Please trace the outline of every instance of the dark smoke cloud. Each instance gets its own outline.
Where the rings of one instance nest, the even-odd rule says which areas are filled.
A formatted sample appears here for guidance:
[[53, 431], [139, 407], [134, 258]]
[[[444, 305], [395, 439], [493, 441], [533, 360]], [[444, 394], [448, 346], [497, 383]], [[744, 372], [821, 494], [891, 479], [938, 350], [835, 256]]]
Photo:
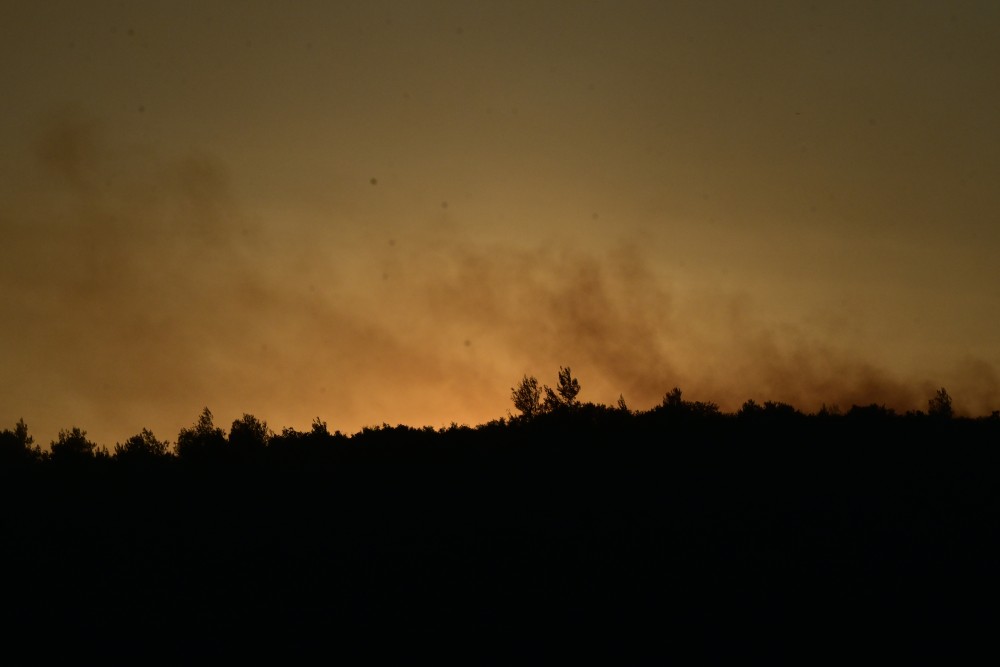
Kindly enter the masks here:
[[[652, 407], [675, 385], [689, 396], [735, 409], [747, 398], [788, 401], [803, 409], [877, 402], [901, 409], [922, 408], [941, 380], [896, 376], [862, 353], [811, 337], [790, 325], [755, 317], [752, 296], [671, 284], [634, 241], [590, 253], [560, 239], [536, 246], [489, 242], [462, 231], [452, 218], [386, 223], [356, 230], [335, 222], [328, 230], [297, 221], [260, 220], [236, 201], [225, 169], [208, 154], [166, 159], [147, 149], [115, 145], [99, 122], [68, 111], [45, 123], [28, 175], [0, 208], [4, 239], [2, 299], [0, 417], [10, 426], [22, 415], [41, 441], [48, 443], [59, 429], [78, 424], [108, 446], [148, 427], [170, 439], [208, 404], [223, 426], [246, 410], [280, 426], [306, 427], [315, 415], [348, 432], [385, 421], [415, 424], [478, 423], [507, 413], [511, 386], [526, 372], [552, 384], [559, 365], [570, 365], [583, 384], [583, 400], [613, 403], [621, 392], [633, 408]], [[981, 414], [997, 407], [1000, 391], [996, 370], [981, 361], [971, 361], [945, 378], [958, 408]]]
[[[697, 396], [735, 410], [746, 398], [786, 401], [812, 410], [824, 403], [847, 406], [875, 402], [911, 408], [918, 403], [920, 387], [901, 381], [868, 360], [807, 337], [791, 326], [757, 320], [736, 296], [710, 291], [687, 293], [659, 281], [637, 248], [627, 245], [598, 257], [562, 248], [524, 250], [483, 247], [438, 239], [421, 273], [427, 281], [411, 296], [429, 298], [437, 320], [464, 321], [467, 327], [491, 332], [493, 345], [505, 351], [514, 363], [508, 377], [518, 377], [522, 369], [552, 383], [558, 365], [570, 364], [583, 380], [586, 398], [608, 403], [623, 393], [633, 405], [647, 407], [658, 402], [675, 384]], [[436, 272], [431, 267], [449, 267]]]

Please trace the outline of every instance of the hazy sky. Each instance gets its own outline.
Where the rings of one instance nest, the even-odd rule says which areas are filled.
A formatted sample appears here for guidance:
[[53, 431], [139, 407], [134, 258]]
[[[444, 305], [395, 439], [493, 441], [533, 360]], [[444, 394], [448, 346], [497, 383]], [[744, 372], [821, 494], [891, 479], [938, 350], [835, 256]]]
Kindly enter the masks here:
[[1000, 405], [1000, 2], [902, 2], [326, 2], [109, 2], [49, 1], [0, 4], [0, 429], [23, 417], [42, 444], [74, 424], [108, 447], [147, 427], [170, 441], [208, 405], [223, 428], [245, 411], [280, 427], [306, 428], [316, 415], [346, 433], [384, 422], [417, 425], [476, 424], [507, 414], [511, 387], [526, 373], [552, 384], [560, 365], [570, 365], [583, 386], [580, 399], [648, 409], [676, 384], [689, 396], [735, 410], [745, 399], [788, 401], [803, 409], [876, 401], [900, 409], [924, 408], [935, 387], [947, 386], [960, 412], [983, 415]]

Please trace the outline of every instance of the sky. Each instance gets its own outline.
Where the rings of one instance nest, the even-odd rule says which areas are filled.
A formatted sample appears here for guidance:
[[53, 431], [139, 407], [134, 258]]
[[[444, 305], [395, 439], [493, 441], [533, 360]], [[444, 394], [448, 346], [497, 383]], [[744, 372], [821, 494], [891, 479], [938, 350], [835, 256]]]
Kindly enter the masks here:
[[145, 428], [170, 441], [208, 406], [223, 428], [247, 412], [274, 428], [306, 429], [317, 416], [345, 434], [383, 423], [417, 426], [484, 423], [512, 412], [511, 387], [527, 374], [553, 386], [560, 366], [570, 366], [586, 401], [649, 409], [672, 388], [735, 411], [746, 399], [786, 401], [806, 411], [876, 402], [899, 410], [925, 409], [936, 387], [947, 387], [960, 414], [981, 415], [1000, 408], [1000, 4], [993, 2], [680, 2], [260, 1], [50, 1], [0, 6], [0, 429], [22, 418], [42, 445], [74, 425], [109, 448]]

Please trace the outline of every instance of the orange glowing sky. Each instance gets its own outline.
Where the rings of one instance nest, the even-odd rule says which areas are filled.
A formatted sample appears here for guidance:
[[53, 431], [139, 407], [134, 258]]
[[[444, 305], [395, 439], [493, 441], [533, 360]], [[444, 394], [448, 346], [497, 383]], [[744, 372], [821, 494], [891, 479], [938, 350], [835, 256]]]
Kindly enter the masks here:
[[923, 408], [934, 388], [945, 385], [966, 415], [1000, 409], [1000, 76], [1000, 5], [994, 2], [351, 2], [7, 2], [0, 11], [0, 227], [4, 259], [0, 267], [0, 429], [23, 417], [43, 445], [74, 424], [108, 447], [145, 427], [170, 440], [208, 405], [222, 427], [249, 411], [275, 427], [306, 428], [316, 415], [346, 433], [370, 424], [476, 424], [507, 414], [511, 387], [525, 372], [553, 384], [559, 365], [570, 365], [583, 386], [580, 399], [649, 408], [676, 384], [689, 396], [735, 409], [746, 399], [789, 401], [803, 409], [877, 401], [900, 409]]

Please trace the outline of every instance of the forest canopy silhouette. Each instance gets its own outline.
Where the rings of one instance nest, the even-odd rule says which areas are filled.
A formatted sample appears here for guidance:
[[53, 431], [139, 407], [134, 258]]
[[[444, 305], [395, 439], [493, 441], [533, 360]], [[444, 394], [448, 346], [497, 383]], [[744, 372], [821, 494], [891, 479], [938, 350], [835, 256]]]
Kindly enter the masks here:
[[[291, 457], [320, 457], [324, 449], [361, 452], [405, 443], [450, 444], [461, 434], [462, 446], [474, 451], [477, 446], [503, 438], [522, 438], [544, 424], [546, 429], [565, 429], [570, 433], [582, 428], [597, 428], [602, 435], [628, 438], [651, 433], [687, 434], [687, 430], [701, 428], [724, 440], [764, 422], [777, 430], [796, 424], [802, 438], [821, 438], [831, 427], [861, 429], [875, 422], [898, 430], [901, 437], [918, 438], [922, 426], [995, 427], [1000, 423], [1000, 410], [980, 417], [956, 417], [951, 396], [943, 386], [927, 399], [927, 410], [912, 410], [900, 413], [882, 404], [853, 405], [845, 410], [824, 404], [818, 412], [806, 414], [786, 402], [748, 400], [735, 412], [724, 412], [713, 402], [687, 400], [678, 386], [665, 393], [661, 402], [649, 410], [629, 410], [623, 395], [614, 407], [578, 400], [581, 385], [568, 366], [559, 368], [553, 388], [527, 373], [511, 389], [510, 399], [517, 413], [472, 427], [455, 423], [443, 428], [380, 425], [365, 428], [352, 435], [331, 431], [318, 416], [308, 432], [286, 427], [277, 433], [256, 416], [245, 413], [226, 429], [216, 424], [212, 411], [206, 406], [192, 425], [182, 428], [172, 444], [146, 428], [110, 448], [89, 440], [86, 431], [77, 426], [61, 430], [46, 450], [36, 443], [23, 419], [0, 433], [0, 460], [5, 466], [52, 462], [65, 466], [100, 461], [147, 465], [175, 460], [191, 463], [280, 462]], [[418, 446], [408, 456], [421, 456]]]
[[[316, 417], [309, 430], [280, 429], [248, 413], [223, 428], [207, 406], [170, 442], [145, 429], [108, 449], [77, 426], [62, 430], [46, 450], [36, 443], [23, 419], [0, 434], [0, 499], [8, 509], [1, 520], [8, 546], [0, 560], [11, 576], [3, 622], [13, 641], [47, 657], [155, 654], [170, 661], [247, 649], [301, 657], [325, 650], [342, 655], [383, 655], [402, 645], [437, 651], [455, 648], [435, 627], [491, 650], [486, 664], [534, 656], [541, 646], [610, 657], [665, 658], [684, 646], [722, 657], [744, 654], [744, 640], [789, 648], [769, 630], [778, 624], [806, 643], [845, 621], [892, 637], [889, 617], [911, 634], [915, 618], [976, 617], [995, 596], [996, 522], [1000, 416], [958, 417], [945, 387], [928, 397], [926, 410], [899, 413], [880, 404], [827, 407], [809, 415], [784, 402], [747, 400], [733, 413], [672, 388], [649, 410], [630, 410], [623, 395], [613, 407], [581, 400], [584, 386], [567, 366], [560, 366], [552, 386], [527, 373], [509, 389], [514, 413], [473, 427], [455, 424], [439, 429], [380, 424], [347, 436]], [[940, 633], [927, 633], [918, 641], [929, 650], [942, 648]], [[579, 645], [580, 632], [598, 639]]]

